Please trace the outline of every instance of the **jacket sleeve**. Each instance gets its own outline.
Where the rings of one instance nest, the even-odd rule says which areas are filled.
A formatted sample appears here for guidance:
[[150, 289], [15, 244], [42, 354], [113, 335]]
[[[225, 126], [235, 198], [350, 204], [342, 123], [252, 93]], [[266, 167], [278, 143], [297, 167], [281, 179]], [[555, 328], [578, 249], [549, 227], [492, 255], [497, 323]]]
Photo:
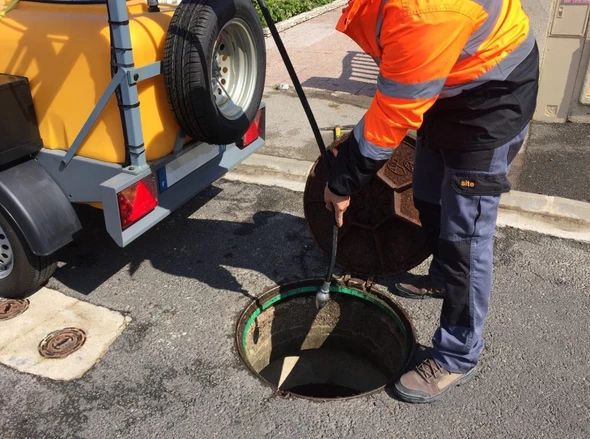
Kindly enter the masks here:
[[420, 128], [424, 114], [435, 102], [451, 69], [456, 62], [472, 32], [482, 20], [475, 20], [467, 15], [458, 12], [434, 10], [413, 14], [405, 10], [387, 6], [384, 11], [380, 37], [382, 52], [376, 94], [366, 114], [354, 129], [354, 136], [348, 149], [358, 149], [357, 157], [364, 157], [362, 161], [339, 155], [329, 177], [329, 186], [336, 194], [347, 195], [356, 192], [367, 183], [390, 156], [406, 135], [408, 130]]

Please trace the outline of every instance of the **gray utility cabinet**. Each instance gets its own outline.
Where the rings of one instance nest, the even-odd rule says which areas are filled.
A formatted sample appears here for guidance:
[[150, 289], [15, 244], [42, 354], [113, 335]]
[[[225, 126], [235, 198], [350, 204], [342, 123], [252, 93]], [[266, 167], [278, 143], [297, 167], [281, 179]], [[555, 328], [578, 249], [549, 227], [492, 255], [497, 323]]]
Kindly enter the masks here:
[[[589, 69], [590, 49], [590, 34], [589, 30], [590, 0], [556, 0], [553, 6], [553, 10], [544, 47], [544, 54], [542, 63], [539, 96], [535, 116], [535, 120], [546, 122], [590, 122], [590, 73]], [[543, 37], [537, 34], [538, 39]]]

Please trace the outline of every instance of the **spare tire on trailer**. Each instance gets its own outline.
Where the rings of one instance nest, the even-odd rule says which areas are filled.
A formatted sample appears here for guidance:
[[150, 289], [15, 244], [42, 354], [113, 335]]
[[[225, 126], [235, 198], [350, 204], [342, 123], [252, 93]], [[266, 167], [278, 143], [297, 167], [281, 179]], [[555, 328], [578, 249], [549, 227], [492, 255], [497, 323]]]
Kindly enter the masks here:
[[265, 44], [261, 25], [251, 0], [183, 0], [176, 8], [168, 29], [162, 66], [170, 103], [177, 120], [185, 133], [195, 139], [214, 144], [224, 144], [231, 143], [241, 138], [254, 118], [261, 102], [264, 85], [266, 61]]

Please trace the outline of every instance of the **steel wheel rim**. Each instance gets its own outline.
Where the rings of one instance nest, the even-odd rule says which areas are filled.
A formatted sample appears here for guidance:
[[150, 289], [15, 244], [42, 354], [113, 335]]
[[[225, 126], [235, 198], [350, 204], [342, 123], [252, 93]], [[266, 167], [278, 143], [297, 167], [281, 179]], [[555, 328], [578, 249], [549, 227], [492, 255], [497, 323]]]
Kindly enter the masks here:
[[258, 74], [256, 59], [256, 50], [250, 29], [243, 20], [236, 18], [229, 21], [222, 29], [214, 45], [211, 67], [211, 88], [216, 106], [224, 117], [231, 120], [235, 120], [242, 116], [254, 96]]
[[0, 225], [0, 279], [4, 279], [10, 275], [13, 269], [14, 263], [14, 256], [13, 252], [12, 247], [5, 232]]

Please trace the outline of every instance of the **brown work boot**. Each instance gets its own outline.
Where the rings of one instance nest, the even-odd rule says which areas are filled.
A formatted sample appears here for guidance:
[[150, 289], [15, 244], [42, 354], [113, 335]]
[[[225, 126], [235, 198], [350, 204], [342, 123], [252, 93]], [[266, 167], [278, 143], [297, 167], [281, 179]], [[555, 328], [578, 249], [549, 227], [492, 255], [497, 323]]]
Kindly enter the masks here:
[[430, 276], [426, 275], [427, 276], [416, 276], [416, 278], [406, 283], [396, 283], [395, 286], [396, 291], [399, 296], [407, 298], [416, 299], [443, 298], [444, 296], [444, 290], [434, 286]]
[[395, 384], [395, 390], [398, 397], [404, 401], [412, 403], [428, 403], [437, 400], [447, 391], [453, 387], [457, 386], [466, 382], [474, 376], [475, 367], [463, 374], [449, 372], [442, 367], [432, 358], [428, 358], [418, 365], [412, 370], [405, 373]]

